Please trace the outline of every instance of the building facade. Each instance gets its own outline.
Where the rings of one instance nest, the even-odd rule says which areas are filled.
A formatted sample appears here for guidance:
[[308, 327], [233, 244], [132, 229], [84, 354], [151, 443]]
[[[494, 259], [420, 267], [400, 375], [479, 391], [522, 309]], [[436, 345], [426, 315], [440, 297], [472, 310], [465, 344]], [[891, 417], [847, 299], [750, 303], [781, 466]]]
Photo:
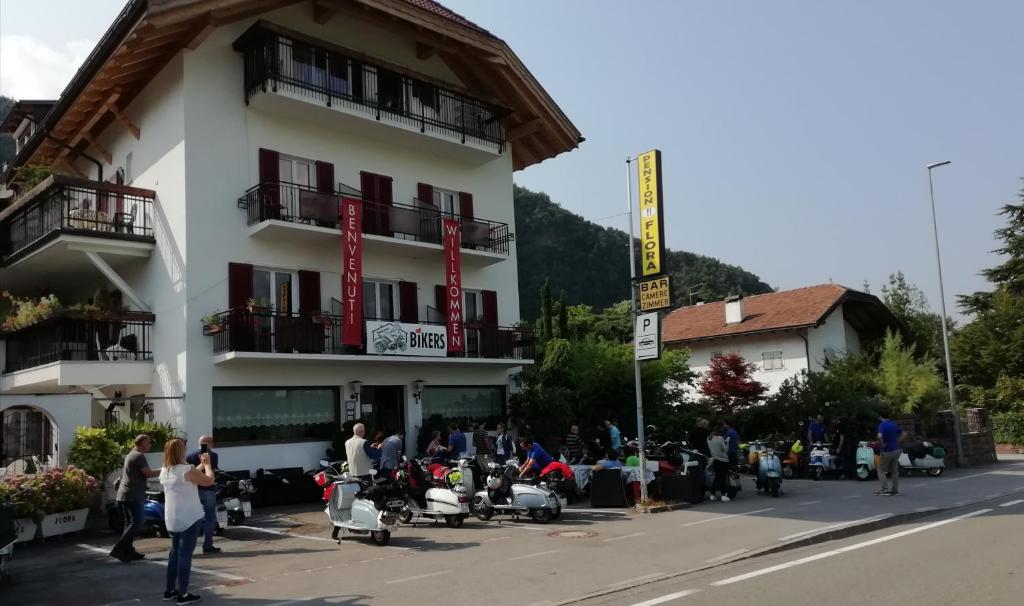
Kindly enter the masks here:
[[59, 460], [85, 405], [92, 423], [127, 417], [170, 421], [192, 437], [212, 431], [226, 466], [236, 469], [310, 467], [347, 421], [362, 420], [373, 430], [405, 429], [410, 454], [426, 417], [502, 419], [520, 366], [533, 362], [533, 335], [519, 324], [512, 172], [576, 147], [582, 138], [503, 41], [432, 1], [412, 0], [376, 2], [214, 2], [198, 0], [167, 7], [132, 1], [4, 174], [16, 183], [18, 166], [44, 165], [59, 173], [24, 191], [0, 214], [4, 238], [2, 287], [18, 298], [54, 293], [63, 306], [55, 317], [5, 331], [4, 373], [0, 378], [0, 408], [38, 407], [60, 431], [53, 447]]

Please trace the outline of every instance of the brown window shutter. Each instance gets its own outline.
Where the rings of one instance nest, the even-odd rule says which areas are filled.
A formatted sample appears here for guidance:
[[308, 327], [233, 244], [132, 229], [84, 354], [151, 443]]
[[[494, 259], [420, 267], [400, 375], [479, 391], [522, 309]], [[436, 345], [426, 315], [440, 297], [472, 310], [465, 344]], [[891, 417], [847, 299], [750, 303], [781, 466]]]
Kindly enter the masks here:
[[253, 266], [250, 264], [236, 263], [229, 263], [228, 276], [228, 306], [233, 309], [243, 307], [247, 304], [248, 300], [253, 297]]
[[334, 167], [333, 163], [317, 161], [315, 165], [316, 167], [316, 175], [317, 191], [324, 193], [332, 193], [335, 191], [334, 178]]
[[318, 314], [321, 310], [320, 272], [301, 270], [298, 273], [298, 289], [299, 303], [298, 301], [299, 312], [305, 314]]
[[381, 205], [381, 211], [379, 216], [381, 235], [390, 236], [394, 235], [390, 227], [390, 212], [388, 208], [392, 205], [393, 199], [393, 178], [382, 175], [377, 175], [377, 185], [378, 201]]
[[421, 203], [433, 205], [434, 204], [433, 195], [433, 188], [431, 185], [424, 183], [418, 183], [417, 188], [417, 198]]
[[490, 326], [498, 326], [498, 314], [497, 295], [495, 291], [485, 290], [481, 291], [483, 324]]
[[473, 197], [471, 193], [465, 192], [459, 192], [460, 213], [463, 219], [471, 220], [475, 218], [473, 203]]
[[400, 310], [400, 321], [404, 323], [418, 323], [418, 301], [417, 284], [413, 282], [400, 281], [399, 286]]
[[447, 303], [446, 290], [444, 285], [435, 285], [435, 305], [437, 310], [444, 318], [448, 318], [447, 307]]
[[259, 177], [260, 183], [271, 183], [279, 181], [279, 153], [275, 151], [261, 148], [259, 150]]
[[361, 171], [360, 174], [360, 186], [362, 199], [372, 201], [377, 199], [376, 185], [377, 185], [376, 175], [372, 173]]

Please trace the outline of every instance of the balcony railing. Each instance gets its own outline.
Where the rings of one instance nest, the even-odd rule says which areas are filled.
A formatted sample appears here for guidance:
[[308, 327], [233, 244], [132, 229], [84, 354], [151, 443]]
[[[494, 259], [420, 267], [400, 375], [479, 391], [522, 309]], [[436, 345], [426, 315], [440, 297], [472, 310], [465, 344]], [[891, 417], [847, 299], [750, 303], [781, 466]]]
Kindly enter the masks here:
[[[412, 204], [391, 203], [387, 204], [363, 199], [363, 233], [414, 241], [438, 244], [442, 242], [441, 219], [458, 219], [462, 226], [462, 248], [509, 255], [509, 242], [513, 239], [508, 224], [479, 218], [468, 218], [456, 213], [447, 213], [430, 204], [415, 199]], [[272, 182], [251, 187], [238, 201], [238, 206], [246, 210], [248, 224], [253, 225], [269, 219], [332, 228], [339, 227], [339, 196], [359, 197], [361, 192], [343, 185], [334, 193], [317, 192], [314, 187], [282, 182]]]
[[[207, 319], [203, 332], [213, 337], [213, 353], [220, 354], [231, 352], [241, 352], [355, 355], [368, 355], [364, 348], [342, 345], [342, 316], [327, 314], [314, 314], [279, 313], [271, 311], [250, 311], [245, 308], [222, 312]], [[447, 357], [474, 358], [533, 359], [535, 352], [535, 338], [532, 330], [518, 327], [484, 326], [477, 324], [465, 324], [466, 351], [458, 353], [449, 352]]]
[[152, 360], [151, 330], [154, 319], [153, 314], [140, 312], [127, 312], [96, 318], [84, 319], [68, 317], [55, 317], [13, 332], [2, 335], [6, 353], [4, 372], [9, 373], [60, 361], [129, 361]]
[[108, 238], [143, 240], [153, 241], [152, 215], [153, 191], [55, 175], [23, 195], [0, 214], [0, 254], [5, 262], [49, 238], [61, 233], [96, 236]]
[[499, 153], [504, 151], [506, 138], [501, 119], [507, 111], [457, 91], [433, 84], [333, 50], [301, 41], [277, 32], [262, 29], [252, 31], [236, 43], [236, 49], [244, 53], [244, 80], [246, 103], [258, 92], [283, 90], [309, 98], [328, 107], [337, 106], [353, 109], [377, 120], [384, 118], [427, 132], [434, 132], [458, 138], [464, 144], [468, 138], [494, 146]]

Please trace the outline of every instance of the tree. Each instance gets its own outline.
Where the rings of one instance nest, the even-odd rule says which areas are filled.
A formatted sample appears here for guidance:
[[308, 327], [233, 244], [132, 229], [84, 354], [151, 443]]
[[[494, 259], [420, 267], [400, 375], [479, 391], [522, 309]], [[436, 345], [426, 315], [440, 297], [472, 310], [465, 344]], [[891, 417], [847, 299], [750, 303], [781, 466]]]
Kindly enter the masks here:
[[752, 375], [756, 370], [756, 365], [748, 362], [739, 354], [730, 353], [713, 358], [710, 362], [708, 370], [699, 383], [700, 392], [708, 399], [713, 407], [720, 412], [731, 414], [744, 409], [762, 400], [767, 389], [765, 385], [753, 379]]
[[1018, 194], [1021, 204], [1006, 204], [1000, 210], [999, 214], [1007, 219], [1008, 225], [996, 230], [994, 234], [1003, 244], [993, 252], [1006, 257], [1005, 261], [999, 265], [982, 271], [982, 275], [997, 288], [992, 292], [980, 292], [960, 297], [960, 305], [967, 311], [977, 314], [990, 309], [993, 302], [993, 293], [1002, 289], [1012, 296], [1024, 297], [1024, 186]]
[[550, 279], [545, 279], [541, 289], [541, 335], [543, 339], [549, 339], [553, 337], [552, 314], [552, 303], [550, 289]]
[[905, 342], [912, 348], [917, 359], [939, 359], [943, 354], [941, 315], [930, 312], [926, 296], [916, 285], [908, 283], [902, 270], [889, 275], [888, 285], [882, 287], [883, 301], [900, 323]]
[[562, 339], [566, 339], [570, 338], [568, 315], [568, 311], [565, 300], [565, 292], [561, 291], [558, 303], [558, 337]]
[[927, 414], [938, 410], [947, 403], [945, 384], [934, 371], [934, 361], [929, 360], [918, 362], [910, 348], [904, 346], [900, 335], [889, 331], [886, 335], [879, 360], [877, 380], [880, 395], [893, 407], [903, 413]]
[[955, 334], [951, 345], [956, 374], [959, 383], [988, 389], [995, 387], [998, 377], [1024, 378], [1024, 296], [1013, 295], [1008, 288], [1001, 287], [988, 298], [984, 308], [971, 323], [963, 327]]

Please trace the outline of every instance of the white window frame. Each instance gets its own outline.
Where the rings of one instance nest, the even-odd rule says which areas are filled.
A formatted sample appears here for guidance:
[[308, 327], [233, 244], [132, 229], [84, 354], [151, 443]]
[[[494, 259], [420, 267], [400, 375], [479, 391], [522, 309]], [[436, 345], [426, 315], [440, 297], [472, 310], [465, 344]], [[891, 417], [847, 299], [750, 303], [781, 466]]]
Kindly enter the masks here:
[[[290, 307], [293, 314], [298, 308], [298, 272], [294, 270], [266, 267], [254, 267], [254, 289], [255, 287], [255, 272], [266, 272], [270, 274], [271, 299], [270, 297], [271, 308], [275, 313], [279, 312], [276, 288], [276, 274], [288, 274], [291, 278], [291, 286], [289, 295], [290, 301]], [[254, 299], [257, 294], [254, 292]]]
[[372, 278], [364, 277], [363, 281], [364, 297], [367, 286], [372, 284], [375, 292], [375, 303], [376, 307], [374, 317], [378, 319], [382, 319], [380, 304], [380, 292], [379, 285], [383, 284], [390, 285], [392, 289], [392, 312], [393, 321], [399, 321], [401, 317], [399, 282], [394, 280], [378, 278]]
[[[291, 183], [315, 188], [316, 184], [316, 172], [315, 161], [311, 159], [287, 154], [280, 153], [278, 163], [279, 181], [283, 183]], [[294, 180], [296, 172], [295, 167], [300, 164], [308, 165], [308, 176], [307, 183], [301, 183]], [[283, 169], [287, 164], [288, 168], [289, 178], [285, 179]]]
[[[466, 323], [467, 322], [481, 321], [483, 316], [482, 301], [482, 291], [473, 289], [463, 289], [463, 312]], [[478, 313], [475, 317], [470, 317], [468, 313], [469, 308], [468, 301], [472, 297], [475, 303], [474, 307]]]
[[459, 197], [459, 192], [443, 188], [433, 187], [433, 199], [431, 202], [441, 211], [442, 215], [449, 216], [461, 216], [461, 207]]
[[777, 371], [785, 369], [784, 356], [781, 350], [762, 352], [762, 369], [766, 371]]

